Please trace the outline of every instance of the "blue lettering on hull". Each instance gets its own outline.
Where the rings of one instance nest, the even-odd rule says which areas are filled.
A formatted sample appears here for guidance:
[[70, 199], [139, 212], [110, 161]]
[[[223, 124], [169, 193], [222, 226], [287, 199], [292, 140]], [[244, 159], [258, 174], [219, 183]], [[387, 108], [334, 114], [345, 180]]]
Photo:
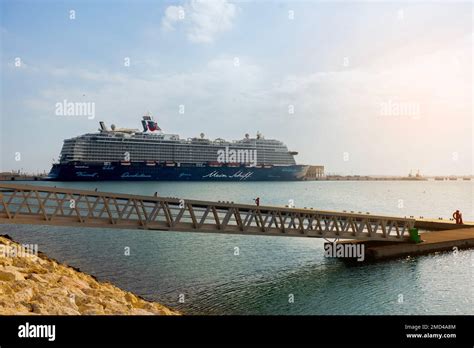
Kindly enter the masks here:
[[101, 165], [89, 164], [87, 166], [70, 164], [54, 164], [48, 176], [48, 180], [63, 181], [107, 181], [111, 180], [132, 181], [293, 181], [302, 180], [308, 166], [300, 165], [286, 166], [266, 168], [254, 167], [221, 167], [217, 168], [208, 166], [198, 167], [192, 167], [176, 166], [172, 167], [159, 165], [153, 166], [149, 166], [139, 163], [132, 163], [131, 165], [123, 166], [119, 164], [117, 165], [105, 167]]

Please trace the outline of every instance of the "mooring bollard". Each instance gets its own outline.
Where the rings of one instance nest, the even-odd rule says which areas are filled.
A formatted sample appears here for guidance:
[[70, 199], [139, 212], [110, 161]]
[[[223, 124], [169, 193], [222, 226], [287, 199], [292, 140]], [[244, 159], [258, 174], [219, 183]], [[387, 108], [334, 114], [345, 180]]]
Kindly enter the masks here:
[[410, 228], [409, 231], [410, 236], [410, 240], [415, 243], [421, 243], [422, 241], [418, 232], [418, 229], [416, 228]]

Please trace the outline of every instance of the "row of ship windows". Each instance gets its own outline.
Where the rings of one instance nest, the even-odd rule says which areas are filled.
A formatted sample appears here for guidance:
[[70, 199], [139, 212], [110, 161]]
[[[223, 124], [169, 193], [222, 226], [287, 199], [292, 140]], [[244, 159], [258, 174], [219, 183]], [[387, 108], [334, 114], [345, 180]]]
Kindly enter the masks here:
[[[194, 157], [189, 157], [177, 156], [173, 157], [163, 156], [157, 156], [153, 157], [145, 156], [130, 156], [130, 160], [134, 161], [157, 160], [171, 160], [184, 162], [187, 161], [215, 161], [218, 159], [215, 157], [208, 157], [204, 156]], [[118, 156], [116, 157], [89, 156], [87, 157], [77, 156], [64, 156], [70, 160], [87, 161], [115, 161], [126, 160], [126, 158]], [[262, 161], [281, 162], [292, 162], [292, 159], [276, 158], [257, 158], [258, 162]], [[252, 162], [252, 160], [248, 159], [242, 159], [238, 162]]]
[[[215, 151], [224, 148], [229, 145], [208, 145], [186, 144], [159, 144], [153, 143], [149, 144], [137, 143], [132, 147], [137, 148], [147, 149], [166, 148], [196, 148], [200, 150], [207, 149], [213, 150]], [[85, 147], [86, 148], [93, 146], [95, 148], [102, 148], [113, 147], [117, 148], [117, 145], [122, 145], [122, 148], [130, 147], [131, 143], [123, 143], [115, 144], [99, 143], [89, 144], [91, 143], [74, 142], [66, 143], [65, 141], [63, 148]], [[254, 149], [260, 150], [264, 149], [272, 151], [288, 151], [285, 146], [264, 145], [251, 146], [247, 146], [239, 144], [239, 147], [233, 146], [228, 147], [231, 149], [256, 150]]]
[[92, 142], [101, 143], [118, 144], [116, 143], [139, 144], [167, 144], [171, 143], [174, 145], [186, 145], [209, 146], [220, 146], [233, 145], [237, 144], [240, 146], [269, 145], [284, 145], [281, 141], [268, 139], [233, 142], [225, 141], [214, 143], [208, 140], [204, 140], [198, 139], [191, 142], [183, 139], [176, 140], [168, 139], [142, 139], [116, 138], [109, 138], [87, 137], [88, 138], [70, 139], [66, 140], [66, 142], [79, 142], [88, 143]]
[[[82, 162], [80, 161], [89, 162], [111, 162], [120, 161], [124, 159], [116, 159], [110, 158], [106, 159], [98, 158], [91, 158], [87, 159], [87, 161], [81, 158], [65, 158], [66, 161], [77, 161]], [[175, 162], [182, 163], [199, 163], [214, 162], [215, 160], [192, 158], [194, 159], [181, 159], [177, 158], [172, 160]], [[278, 160], [274, 161], [266, 160], [258, 160], [256, 163], [260, 164], [265, 163], [277, 164], [282, 165], [295, 164], [295, 161], [288, 161]], [[166, 161], [170, 161], [166, 158], [162, 159], [154, 158], [156, 159], [144, 158], [137, 158], [135, 159], [131, 159], [132, 162], [139, 161], [137, 162], [154, 161], [159, 161], [161, 162]], [[254, 163], [252, 162], [239, 162], [242, 163]]]
[[[196, 151], [201, 152], [205, 151], [206, 152], [211, 152], [216, 153], [220, 150], [224, 150], [226, 149], [218, 148], [214, 149], [210, 148], [196, 149], [191, 148], [189, 149], [178, 148], [168, 147], [166, 148], [162, 147], [158, 149], [154, 149], [152, 148], [148, 149], [143, 147], [134, 147], [132, 151], [144, 151], [155, 152], [168, 151], [191, 152]], [[95, 148], [73, 147], [63, 147], [63, 151], [76, 151], [80, 150], [85, 151], [107, 151], [111, 152], [130, 151], [130, 149], [126, 147], [110, 149], [108, 148], [93, 147]], [[244, 151], [255, 151], [255, 149], [240, 149], [231, 149], [229, 150]], [[273, 148], [271, 152], [288, 152], [286, 151], [275, 151]], [[258, 149], [257, 152], [265, 151], [265, 149]]]
[[[216, 157], [219, 155], [214, 152], [195, 152], [195, 153], [172, 151], [151, 152], [139, 151], [131, 151], [133, 152], [128, 152], [130, 156], [190, 156], [194, 157], [197, 156], [208, 156]], [[73, 153], [62, 152], [63, 155], [80, 156], [100, 156], [105, 157], [116, 156], [120, 157], [124, 156], [127, 152], [126, 151], [122, 152], [93, 151], [92, 151], [77, 151]], [[281, 158], [291, 158], [292, 156], [287, 153], [286, 154], [272, 153], [258, 153], [256, 157]], [[249, 157], [253, 158], [254, 157], [251, 153]]]
[[[126, 152], [143, 153], [171, 153], [192, 154], [199, 153], [218, 154], [220, 149], [184, 149], [162, 148], [156, 151], [157, 150], [135, 148], [132, 150], [126, 148], [118, 149], [96, 148], [92, 149], [88, 148], [63, 148], [62, 153], [76, 153], [80, 152], [85, 153], [98, 153], [117, 154]], [[267, 154], [271, 155], [276, 154], [276, 155], [287, 154], [289, 151], [272, 151], [258, 150], [257, 154]], [[247, 151], [244, 149], [236, 149], [236, 151]], [[252, 152], [249, 154], [253, 154]]]
[[[131, 156], [142, 156], [146, 157], [157, 156], [181, 156], [204, 157], [210, 157], [208, 156], [216, 157], [219, 155], [214, 152], [201, 152], [191, 153], [174, 151], [162, 151], [158, 153], [157, 152], [153, 153], [140, 151], [134, 151], [128, 153]], [[78, 151], [71, 153], [63, 152], [63, 155], [78, 156], [89, 157], [94, 156], [105, 157], [109, 157], [113, 156], [122, 157], [126, 154], [126, 152], [118, 152], [96, 151]], [[292, 156], [288, 154], [280, 154], [276, 153], [270, 154], [261, 154], [261, 153], [256, 155], [257, 157], [272, 158], [292, 158]], [[252, 154], [250, 157], [253, 158]]]
[[[106, 160], [100, 159], [90, 159], [86, 161], [80, 159], [68, 158], [61, 161], [62, 162], [94, 162], [98, 163], [113, 162], [118, 162], [121, 160], [111, 159]], [[238, 162], [241, 163], [250, 163], [263, 164], [286, 165], [293, 165], [297, 163], [294, 161], [264, 161], [260, 160], [255, 162]], [[205, 163], [214, 162], [214, 161], [194, 159], [190, 160], [182, 159], [176, 159], [172, 162], [181, 163]], [[154, 160], [146, 159], [136, 159], [130, 161], [135, 162], [142, 162], [151, 161], [164, 162], [170, 160], [162, 159], [152, 159]]]
[[[219, 153], [212, 151], [161, 151], [157, 152], [145, 151], [139, 151], [135, 150], [133, 151], [70, 151], [63, 151], [63, 154], [68, 155], [73, 155], [77, 154], [86, 155], [91, 155], [114, 156], [123, 156], [127, 152], [130, 154], [151, 155], [170, 155], [193, 156], [198, 156], [202, 155], [211, 156], [217, 156]], [[266, 157], [291, 157], [290, 153], [280, 153], [276, 152], [272, 153], [258, 152], [257, 157], [263, 156]], [[254, 154], [249, 154], [250, 156], [254, 156]]]

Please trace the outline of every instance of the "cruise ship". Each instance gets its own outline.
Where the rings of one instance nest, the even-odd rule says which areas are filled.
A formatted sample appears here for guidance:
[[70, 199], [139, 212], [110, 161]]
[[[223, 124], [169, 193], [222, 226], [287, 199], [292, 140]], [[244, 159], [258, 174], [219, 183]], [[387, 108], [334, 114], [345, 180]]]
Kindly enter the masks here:
[[167, 134], [162, 131], [151, 115], [145, 115], [141, 121], [143, 129], [116, 128], [113, 124], [109, 129], [104, 122], [100, 122], [100, 127], [96, 133], [90, 133], [64, 140], [58, 163], [54, 163], [47, 179], [59, 181], [101, 181], [110, 180], [147, 181], [288, 181], [303, 180], [309, 166], [297, 165], [294, 157], [298, 153], [289, 150], [281, 141], [265, 138], [259, 132], [254, 138], [246, 134], [242, 140], [228, 141], [219, 138], [214, 140], [207, 139], [202, 132], [199, 137], [184, 139], [175, 134]]

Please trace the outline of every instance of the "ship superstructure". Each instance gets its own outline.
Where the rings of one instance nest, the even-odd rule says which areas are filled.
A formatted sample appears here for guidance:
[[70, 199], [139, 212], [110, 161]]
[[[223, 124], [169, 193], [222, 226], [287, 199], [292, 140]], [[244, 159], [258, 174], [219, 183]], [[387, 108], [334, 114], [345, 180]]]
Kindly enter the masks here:
[[130, 179], [167, 180], [298, 180], [303, 178], [307, 166], [296, 165], [294, 157], [297, 153], [289, 151], [286, 145], [280, 141], [272, 139], [266, 139], [259, 133], [253, 138], [246, 134], [242, 140], [229, 141], [219, 138], [211, 141], [201, 133], [199, 137], [182, 139], [176, 134], [165, 134], [150, 115], [145, 115], [142, 121], [143, 129], [117, 128], [112, 124], [110, 129], [101, 121], [99, 132], [86, 134], [65, 140], [60, 156], [59, 163], [53, 165], [49, 178], [59, 180], [119, 180]]

